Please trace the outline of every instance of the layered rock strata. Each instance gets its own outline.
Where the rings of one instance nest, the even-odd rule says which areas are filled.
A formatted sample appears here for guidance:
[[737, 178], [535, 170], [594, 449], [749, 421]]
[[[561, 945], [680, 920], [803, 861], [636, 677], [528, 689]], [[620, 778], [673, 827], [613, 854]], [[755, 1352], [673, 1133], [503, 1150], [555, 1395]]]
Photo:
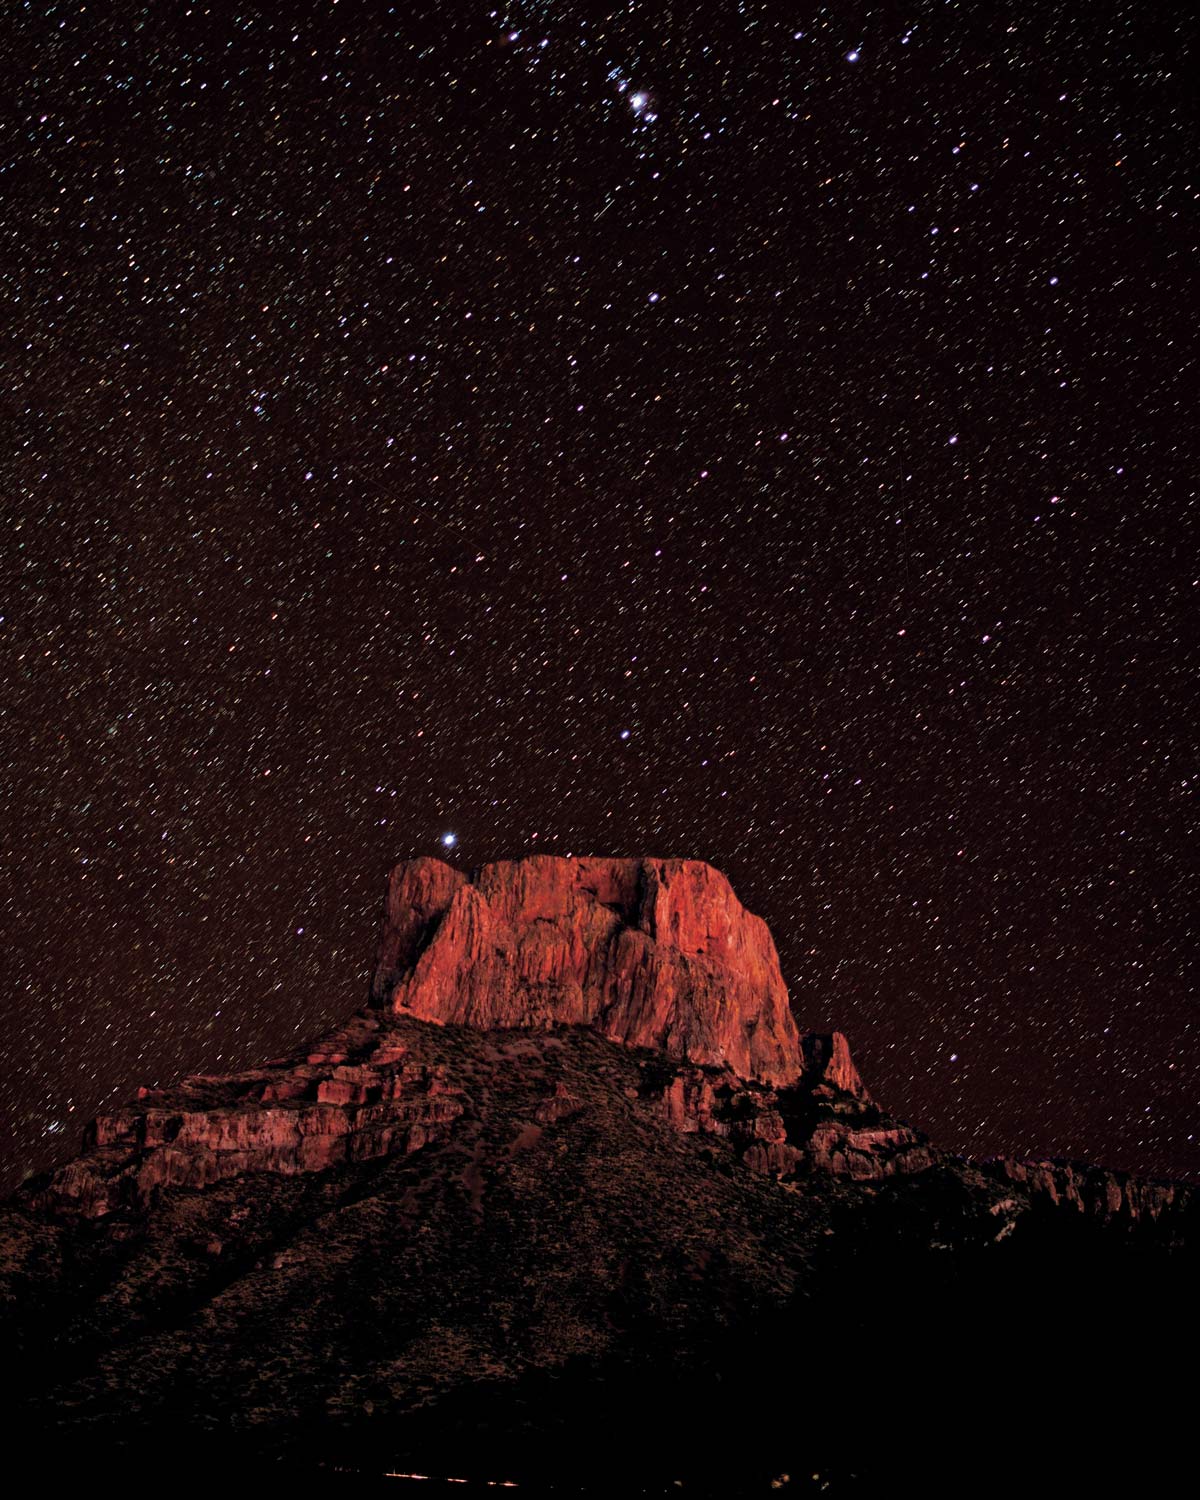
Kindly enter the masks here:
[[141, 1089], [135, 1102], [97, 1118], [85, 1132], [83, 1154], [34, 1186], [30, 1206], [99, 1217], [121, 1208], [144, 1209], [166, 1188], [200, 1189], [251, 1171], [293, 1176], [392, 1154], [404, 1154], [443, 1138], [463, 1111], [463, 1095], [441, 1068], [410, 1058], [408, 1046], [396, 1038], [381, 1037], [378, 1017], [365, 1012], [331, 1034], [304, 1056], [226, 1077], [192, 1077], [169, 1089]]

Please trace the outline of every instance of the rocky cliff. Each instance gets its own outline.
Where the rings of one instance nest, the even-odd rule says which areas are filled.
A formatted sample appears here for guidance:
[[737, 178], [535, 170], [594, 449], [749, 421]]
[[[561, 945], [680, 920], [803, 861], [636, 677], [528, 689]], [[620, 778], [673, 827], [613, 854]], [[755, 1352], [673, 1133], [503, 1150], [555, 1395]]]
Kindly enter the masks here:
[[[470, 1102], [468, 1081], [424, 1059], [419, 1022], [482, 1031], [547, 1031], [577, 1025], [653, 1057], [639, 1090], [673, 1130], [725, 1138], [753, 1171], [791, 1182], [816, 1172], [867, 1181], [925, 1171], [941, 1158], [926, 1137], [882, 1111], [864, 1087], [842, 1033], [800, 1035], [793, 1017], [772, 938], [763, 920], [745, 911], [722, 874], [700, 861], [537, 857], [488, 865], [470, 876], [432, 858], [404, 862], [389, 877], [369, 1007], [297, 1055], [233, 1076], [189, 1078], [169, 1089], [140, 1090], [135, 1102], [98, 1118], [85, 1133], [84, 1152], [22, 1195], [36, 1208], [93, 1217], [152, 1205], [164, 1189], [200, 1189], [244, 1173], [300, 1174], [410, 1151], [446, 1138]], [[997, 1162], [987, 1169], [1037, 1197], [1099, 1217], [1134, 1221], [1178, 1212], [1182, 1189], [1064, 1164]], [[563, 1101], [547, 1100], [542, 1112], [561, 1110]]]
[[487, 865], [470, 877], [428, 858], [399, 865], [391, 876], [372, 994], [376, 1003], [425, 1020], [489, 1028], [584, 1024], [615, 1041], [730, 1070], [742, 1078], [787, 1085], [801, 1076], [804, 1062], [774, 944], [764, 921], [744, 910], [722, 874], [700, 861], [538, 857]]
[[1169, 1220], [1189, 1211], [1195, 1196], [1193, 1188], [1179, 1182], [1144, 1180], [1124, 1173], [1076, 1162], [995, 1158], [981, 1164], [982, 1168], [996, 1178], [1015, 1183], [1035, 1197], [1056, 1206], [1063, 1206], [1103, 1222]]
[[[155, 1476], [210, 1458], [220, 1482], [249, 1473], [361, 1488], [399, 1470], [498, 1481], [622, 1494], [652, 1479], [660, 1493], [767, 1494], [789, 1474], [818, 1474], [812, 1489], [875, 1495], [899, 1476], [927, 1493], [935, 1470], [978, 1477], [978, 1412], [998, 1409], [1018, 1387], [1038, 1410], [1078, 1392], [1077, 1433], [1133, 1370], [1124, 1405], [1146, 1399], [1149, 1425], [1162, 1422], [1173, 1392], [1154, 1383], [1181, 1290], [1193, 1284], [1196, 1202], [1190, 1190], [1059, 1163], [972, 1163], [949, 1157], [870, 1098], [841, 1035], [802, 1034], [792, 1016], [770, 935], [713, 869], [689, 861], [537, 859], [491, 865], [469, 877], [435, 860], [404, 863], [390, 878], [369, 1005], [319, 1041], [253, 1070], [149, 1091], [93, 1123], [80, 1157], [22, 1190], [0, 1213], [0, 1337], [23, 1378], [17, 1419], [59, 1466], [73, 1453], [82, 1482], [103, 1467]], [[1017, 1443], [1008, 1486], [1027, 1480], [1028, 1445]], [[1078, 1481], [1080, 1442], [1071, 1443], [1069, 1481]], [[1139, 1307], [1138, 1318], [1101, 1316], [1108, 1307]], [[1131, 1444], [1144, 1478], [1147, 1443]]]
[[83, 1153], [26, 1194], [35, 1206], [97, 1217], [123, 1207], [148, 1207], [164, 1188], [202, 1188], [245, 1172], [304, 1173], [414, 1149], [445, 1137], [466, 1105], [466, 1082], [420, 1060], [419, 1030], [403, 1023], [414, 1020], [483, 1031], [581, 1026], [659, 1058], [645, 1089], [672, 1128], [729, 1138], [752, 1169], [789, 1180], [815, 1170], [866, 1179], [922, 1170], [934, 1161], [933, 1148], [916, 1131], [887, 1117], [869, 1098], [842, 1034], [799, 1036], [772, 940], [763, 920], [745, 911], [722, 874], [697, 861], [538, 858], [487, 865], [471, 879], [439, 861], [423, 859], [399, 865], [389, 880], [370, 1007], [301, 1053], [234, 1076], [189, 1078], [169, 1089], [141, 1090], [137, 1101], [97, 1119], [86, 1133]]
[[443, 1138], [463, 1109], [462, 1090], [439, 1068], [409, 1057], [409, 1048], [395, 1035], [381, 1034], [379, 1017], [364, 1011], [299, 1056], [235, 1075], [188, 1078], [170, 1089], [140, 1090], [136, 1102], [97, 1118], [86, 1130], [82, 1154], [27, 1190], [24, 1195], [35, 1208], [99, 1217], [123, 1208], [144, 1209], [156, 1202], [164, 1189], [202, 1189], [229, 1178], [259, 1171], [288, 1176], [416, 1149]]

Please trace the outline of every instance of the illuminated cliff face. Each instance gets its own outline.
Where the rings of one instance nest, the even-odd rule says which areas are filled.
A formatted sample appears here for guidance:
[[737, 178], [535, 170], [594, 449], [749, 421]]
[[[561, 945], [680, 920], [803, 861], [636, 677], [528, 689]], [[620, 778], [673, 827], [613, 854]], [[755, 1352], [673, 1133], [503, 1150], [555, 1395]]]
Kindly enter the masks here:
[[[86, 1134], [83, 1153], [28, 1189], [25, 1200], [36, 1209], [93, 1219], [152, 1208], [173, 1190], [207, 1191], [239, 1177], [318, 1177], [439, 1147], [460, 1148], [495, 1110], [500, 1087], [526, 1091], [522, 1114], [511, 1119], [512, 1139], [527, 1144], [587, 1113], [586, 1100], [598, 1092], [619, 1113], [631, 1110], [652, 1129], [719, 1140], [751, 1172], [793, 1184], [824, 1173], [858, 1182], [918, 1175], [945, 1159], [920, 1133], [882, 1111], [865, 1089], [841, 1033], [798, 1035], [766, 924], [743, 909], [723, 876], [701, 861], [536, 858], [488, 865], [469, 877], [434, 859], [400, 864], [391, 875], [370, 1005], [293, 1055], [233, 1075], [189, 1077], [167, 1088], [140, 1089], [136, 1101], [97, 1117]], [[1000, 1163], [990, 1175], [1027, 1193], [1100, 1217], [1136, 1220], [1175, 1211], [1175, 1185], [1123, 1185], [1110, 1175], [1038, 1164]], [[631, 1070], [616, 1088], [612, 1070]]]
[[[470, 1050], [466, 1035], [580, 1027], [641, 1053], [647, 1080], [635, 1092], [651, 1113], [679, 1132], [713, 1134], [732, 1142], [752, 1169], [782, 1178], [817, 1169], [857, 1178], [920, 1171], [932, 1160], [927, 1144], [905, 1126], [885, 1121], [862, 1085], [841, 1034], [798, 1036], [771, 936], [762, 920], [744, 911], [724, 877], [701, 861], [535, 858], [489, 865], [469, 877], [434, 859], [399, 865], [391, 874], [370, 1005], [301, 1052], [235, 1075], [186, 1078], [171, 1087], [139, 1090], [136, 1100], [93, 1121], [81, 1154], [31, 1191], [37, 1207], [90, 1217], [146, 1208], [170, 1189], [202, 1190], [248, 1173], [300, 1176], [411, 1153], [454, 1138], [481, 1106], [468, 1070], [460, 1077], [440, 1056], [437, 1040], [448, 1025]], [[557, 1088], [532, 1111], [539, 1127], [574, 1114], [577, 1090]], [[533, 1043], [515, 1039], [494, 1044], [519, 1050]]]
[[587, 1024], [615, 1041], [652, 1048], [695, 1063], [727, 1067], [742, 1078], [783, 1085], [799, 1078], [806, 1066], [771, 936], [764, 922], [743, 908], [723, 875], [701, 861], [538, 857], [487, 865], [470, 877], [429, 858], [402, 864], [392, 872], [372, 994], [376, 1004], [428, 1020], [487, 1028]]

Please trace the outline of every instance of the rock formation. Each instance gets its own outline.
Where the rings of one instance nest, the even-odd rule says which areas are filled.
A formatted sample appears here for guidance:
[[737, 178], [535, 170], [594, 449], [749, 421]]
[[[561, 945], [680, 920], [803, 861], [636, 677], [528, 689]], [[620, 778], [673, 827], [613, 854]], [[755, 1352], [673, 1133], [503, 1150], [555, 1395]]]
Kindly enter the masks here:
[[377, 1004], [426, 1020], [488, 1028], [587, 1024], [615, 1041], [659, 1050], [697, 1063], [727, 1067], [740, 1077], [782, 1084], [794, 1082], [804, 1069], [799, 1040], [772, 937], [763, 920], [745, 911], [722, 874], [700, 861], [539, 857], [487, 865], [470, 878], [435, 860], [420, 859], [397, 866], [390, 879], [372, 995]]
[[319, 1171], [365, 1159], [412, 1151], [442, 1138], [463, 1109], [461, 1090], [445, 1077], [445, 1070], [410, 1059], [406, 1045], [381, 1034], [378, 1018], [365, 1012], [336, 1030], [301, 1057], [226, 1077], [190, 1077], [170, 1089], [140, 1090], [137, 1102], [97, 1118], [84, 1134], [84, 1153], [29, 1191], [30, 1202], [37, 1207], [98, 1217], [122, 1208], [146, 1208], [167, 1188], [199, 1189], [251, 1171], [288, 1175]]
[[[476, 1478], [487, 1492], [507, 1473], [528, 1493], [641, 1488], [723, 1496], [769, 1493], [800, 1472], [835, 1493], [929, 1492], [934, 1467], [979, 1493], [979, 1416], [1024, 1391], [1038, 1411], [1079, 1393], [1072, 1434], [1126, 1377], [1125, 1411], [1144, 1400], [1147, 1434], [1158, 1430], [1174, 1396], [1164, 1352], [1191, 1269], [1196, 1203], [1190, 1190], [1062, 1163], [962, 1162], [885, 1113], [864, 1088], [843, 1035], [799, 1034], [769, 934], [713, 869], [688, 861], [538, 859], [489, 865], [470, 878], [434, 859], [401, 864], [390, 878], [370, 1004], [314, 1045], [235, 1076], [189, 1078], [96, 1119], [79, 1157], [23, 1189], [0, 1212], [0, 1337], [22, 1379], [17, 1417], [32, 1446], [88, 1483], [98, 1469], [150, 1479], [209, 1460], [214, 1475], [362, 1490], [398, 1471]], [[1007, 1488], [1026, 1482], [1027, 1443], [1018, 1441]], [[921, 1392], [921, 1421], [885, 1385]], [[1065, 1486], [1078, 1488], [1080, 1443], [1071, 1441]], [[998, 1357], [1010, 1339], [1021, 1357], [1017, 1375]], [[1143, 1481], [1148, 1441], [1128, 1445]]]
[[701, 862], [538, 857], [486, 866], [471, 879], [437, 860], [421, 859], [398, 865], [389, 880], [370, 1007], [298, 1056], [225, 1078], [191, 1078], [168, 1090], [141, 1090], [136, 1102], [96, 1120], [85, 1136], [85, 1152], [31, 1191], [31, 1203], [95, 1218], [122, 1207], [147, 1207], [164, 1188], [201, 1188], [244, 1172], [301, 1173], [411, 1150], [443, 1138], [465, 1106], [462, 1083], [414, 1059], [403, 1018], [486, 1031], [583, 1025], [620, 1044], [655, 1052], [664, 1060], [651, 1091], [673, 1128], [728, 1138], [754, 1170], [789, 1179], [818, 1169], [862, 1180], [922, 1170], [935, 1159], [927, 1140], [880, 1112], [860, 1080], [842, 1034], [799, 1036], [768, 927], [742, 907], [723, 875]]
[[1192, 1201], [1194, 1194], [1188, 1186], [1176, 1182], [1143, 1180], [1126, 1173], [1075, 1162], [996, 1158], [980, 1164], [983, 1170], [999, 1178], [1018, 1184], [1034, 1196], [1056, 1206], [1064, 1206], [1104, 1222], [1119, 1220], [1134, 1222], [1172, 1217]]

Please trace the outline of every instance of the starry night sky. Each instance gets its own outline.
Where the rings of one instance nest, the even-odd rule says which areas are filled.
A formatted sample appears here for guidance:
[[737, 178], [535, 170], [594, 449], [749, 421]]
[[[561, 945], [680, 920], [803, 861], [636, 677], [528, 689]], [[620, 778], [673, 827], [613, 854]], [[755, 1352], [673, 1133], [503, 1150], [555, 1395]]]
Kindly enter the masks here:
[[1198, 1018], [1188, 961], [1192, 551], [1187, 532], [1195, 228], [1185, 6], [1094, 3], [640, 4], [128, 3], [25, 2], [0, 22], [14, 119], [0, 144], [4, 537], [0, 628], [4, 987], [0, 1058], [7, 1183], [74, 1150], [85, 1118], [144, 1084], [259, 1061], [338, 1019], [363, 1002], [385, 872], [397, 858], [443, 850], [465, 866], [529, 852], [682, 855], [714, 862], [772, 926], [801, 1025], [845, 1029], [868, 1084], [883, 1102], [958, 1152], [1068, 1155], [1155, 1174], [1200, 1174]]

